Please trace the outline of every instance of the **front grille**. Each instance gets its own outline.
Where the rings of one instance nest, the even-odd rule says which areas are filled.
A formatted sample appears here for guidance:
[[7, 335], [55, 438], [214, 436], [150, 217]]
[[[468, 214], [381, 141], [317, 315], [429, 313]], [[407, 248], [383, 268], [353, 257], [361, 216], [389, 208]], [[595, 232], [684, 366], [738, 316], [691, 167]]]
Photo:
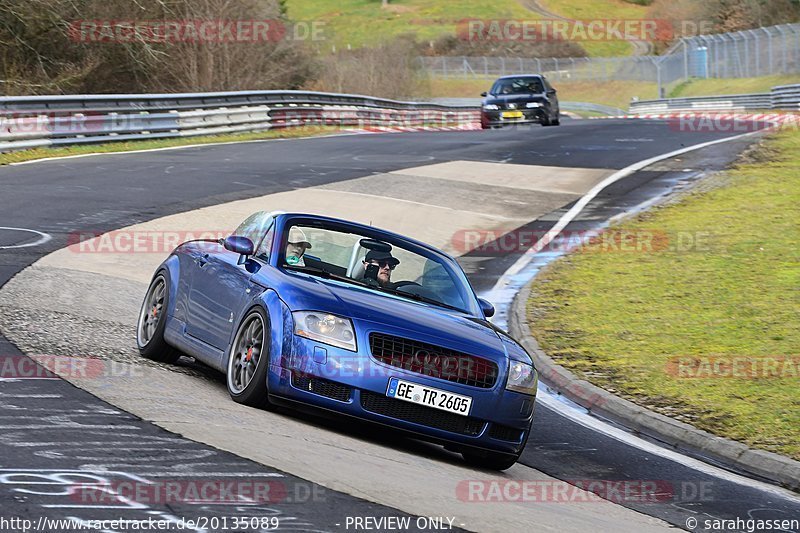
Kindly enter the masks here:
[[344, 402], [349, 401], [351, 396], [351, 387], [313, 376], [298, 374], [293, 372], [291, 378], [292, 386], [298, 389], [302, 390]]
[[522, 435], [522, 430], [517, 429], [498, 424], [492, 424], [489, 433], [490, 437], [500, 440], [511, 442], [520, 442]]
[[498, 368], [494, 362], [482, 358], [417, 341], [380, 333], [371, 333], [369, 339], [372, 356], [381, 362], [416, 373], [476, 387], [491, 388], [497, 380]]
[[437, 409], [423, 406], [395, 399], [379, 394], [368, 391], [362, 390], [360, 395], [362, 408], [370, 412], [442, 430], [469, 436], [478, 436], [486, 423], [480, 420], [450, 413]]

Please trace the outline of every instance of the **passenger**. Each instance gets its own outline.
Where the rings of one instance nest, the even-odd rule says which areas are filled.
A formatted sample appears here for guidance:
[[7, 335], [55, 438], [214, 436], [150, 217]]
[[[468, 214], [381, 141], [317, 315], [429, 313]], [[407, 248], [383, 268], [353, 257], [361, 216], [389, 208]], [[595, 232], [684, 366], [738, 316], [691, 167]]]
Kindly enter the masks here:
[[[393, 288], [396, 286], [391, 281], [391, 273], [400, 262], [397, 258], [393, 257], [390, 252], [386, 252], [375, 250], [370, 250], [366, 255], [363, 261], [366, 274], [364, 279], [377, 281], [378, 285], [384, 288]], [[370, 272], [370, 266], [378, 270], [372, 276]]]
[[303, 256], [306, 250], [313, 247], [306, 237], [305, 233], [298, 227], [291, 227], [289, 233], [286, 250], [286, 263], [292, 265], [305, 266]]

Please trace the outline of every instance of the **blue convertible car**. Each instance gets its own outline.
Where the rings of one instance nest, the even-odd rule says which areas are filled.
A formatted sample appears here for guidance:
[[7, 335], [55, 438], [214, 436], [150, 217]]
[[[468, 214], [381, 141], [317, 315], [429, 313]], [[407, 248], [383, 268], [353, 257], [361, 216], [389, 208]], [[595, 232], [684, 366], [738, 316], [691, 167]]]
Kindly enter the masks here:
[[538, 378], [530, 357], [516, 341], [486, 320], [495, 312], [490, 303], [478, 299], [456, 260], [433, 247], [393, 233], [347, 221], [313, 215], [259, 212], [246, 219], [232, 235], [219, 241], [199, 240], [181, 244], [158, 268], [146, 294], [137, 325], [137, 344], [143, 357], [172, 363], [185, 353], [225, 373], [231, 399], [252, 406], [275, 404], [316, 407], [400, 429], [460, 452], [468, 462], [486, 468], [505, 469], [514, 464], [521, 454], [531, 427]]

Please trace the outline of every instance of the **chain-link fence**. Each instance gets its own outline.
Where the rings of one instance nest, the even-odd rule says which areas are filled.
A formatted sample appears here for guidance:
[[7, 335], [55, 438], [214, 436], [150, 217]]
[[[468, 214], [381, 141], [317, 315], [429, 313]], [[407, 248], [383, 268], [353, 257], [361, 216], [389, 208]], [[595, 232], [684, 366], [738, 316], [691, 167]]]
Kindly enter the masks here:
[[662, 56], [638, 56], [603, 58], [515, 58], [493, 57], [420, 57], [421, 64], [429, 75], [443, 77], [478, 77], [491, 78], [513, 74], [535, 72], [544, 74], [553, 80], [594, 81], [627, 80], [655, 82], [660, 87], [691, 78], [735, 78], [800, 73], [800, 24], [787, 24], [738, 32], [683, 38]]

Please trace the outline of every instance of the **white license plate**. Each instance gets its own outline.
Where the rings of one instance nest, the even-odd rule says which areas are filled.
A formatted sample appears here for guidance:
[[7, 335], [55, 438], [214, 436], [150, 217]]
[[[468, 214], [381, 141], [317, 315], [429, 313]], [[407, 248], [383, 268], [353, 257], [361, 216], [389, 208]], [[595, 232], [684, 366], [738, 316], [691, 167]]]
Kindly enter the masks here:
[[430, 407], [465, 416], [469, 415], [471, 409], [472, 399], [471, 397], [456, 394], [446, 391], [409, 382], [395, 378], [390, 378], [386, 396], [409, 402]]

